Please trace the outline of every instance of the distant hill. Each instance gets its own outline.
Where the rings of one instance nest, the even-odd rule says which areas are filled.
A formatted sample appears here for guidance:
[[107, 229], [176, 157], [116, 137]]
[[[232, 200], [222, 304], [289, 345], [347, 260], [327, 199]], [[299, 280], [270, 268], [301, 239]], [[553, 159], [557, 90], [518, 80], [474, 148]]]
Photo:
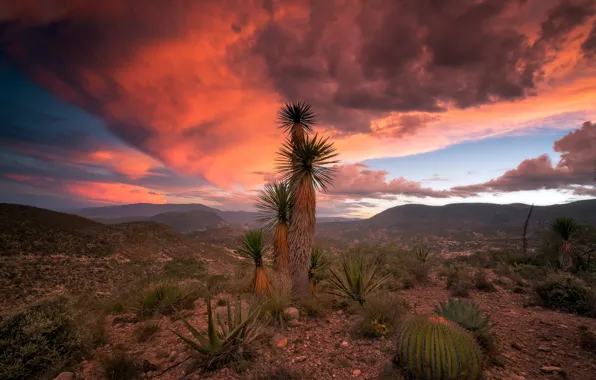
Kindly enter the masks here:
[[[480, 203], [462, 203], [442, 206], [406, 205], [390, 208], [368, 219], [359, 221], [330, 223], [317, 225], [317, 232], [320, 236], [338, 239], [345, 241], [406, 241], [414, 237], [431, 237], [463, 241], [477, 239], [517, 239], [521, 236], [522, 228], [530, 206], [522, 204], [503, 205]], [[566, 216], [571, 217], [582, 223], [596, 224], [596, 200], [585, 200], [561, 205], [535, 206], [530, 223], [531, 231], [535, 231], [558, 216]]]
[[[97, 207], [73, 210], [72, 213], [104, 223], [111, 224], [136, 221], [155, 220], [169, 225], [181, 232], [190, 232], [205, 229], [222, 227], [222, 221], [234, 227], [253, 227], [258, 226], [259, 213], [247, 211], [224, 211], [200, 204], [157, 204], [139, 203], [137, 204]], [[321, 223], [360, 220], [356, 218], [332, 217], [318, 217], [316, 222]], [[176, 213], [165, 217], [157, 216], [170, 213]], [[217, 220], [210, 213], [217, 215], [222, 220]], [[183, 213], [192, 213], [184, 217]]]
[[168, 212], [155, 215], [148, 218], [151, 221], [162, 223], [171, 227], [175, 230], [182, 233], [187, 233], [191, 232], [222, 227], [229, 225], [218, 215], [214, 211], [195, 210], [184, 212]]
[[[88, 295], [98, 291], [104, 293], [117, 292], [143, 278], [160, 276], [167, 267], [179, 262], [190, 268], [205, 266], [200, 263], [217, 262], [225, 259], [226, 251], [222, 248], [207, 246], [200, 240], [183, 235], [164, 224], [151, 221], [133, 222], [107, 225], [78, 216], [22, 205], [0, 204], [0, 291], [3, 296], [0, 300], [0, 311], [17, 303], [23, 303], [47, 294], [65, 291]], [[176, 223], [176, 216], [166, 214], [163, 218]], [[210, 213], [208, 217], [220, 219], [217, 215]]]

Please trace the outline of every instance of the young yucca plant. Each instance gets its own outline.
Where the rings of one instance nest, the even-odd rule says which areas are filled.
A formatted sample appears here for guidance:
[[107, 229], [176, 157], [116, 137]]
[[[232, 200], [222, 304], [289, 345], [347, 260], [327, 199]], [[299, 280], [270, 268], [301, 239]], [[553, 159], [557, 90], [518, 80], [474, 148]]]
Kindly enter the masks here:
[[572, 266], [572, 245], [571, 240], [576, 236], [579, 231], [578, 225], [572, 218], [562, 217], [557, 217], [548, 228], [561, 240], [561, 252], [560, 261], [562, 268], [567, 269]]
[[310, 288], [311, 294], [315, 294], [317, 285], [324, 277], [324, 273], [329, 269], [331, 262], [326, 254], [317, 248], [313, 248], [311, 254], [310, 260], [309, 277]]
[[357, 302], [362, 306], [365, 302], [366, 296], [374, 292], [387, 280], [388, 276], [384, 276], [376, 278], [379, 271], [376, 258], [370, 262], [366, 262], [362, 253], [351, 252], [347, 254], [342, 254], [341, 259], [340, 275], [336, 274], [333, 270], [329, 270], [332, 276], [329, 280], [330, 284], [335, 288], [335, 294]]
[[419, 244], [413, 248], [414, 255], [418, 261], [422, 263], [426, 263], [432, 256], [432, 252], [430, 248], [427, 245]]
[[262, 230], [249, 230], [242, 235], [240, 239], [237, 251], [240, 255], [254, 262], [255, 270], [253, 284], [253, 292], [258, 295], [262, 295], [268, 293], [270, 289], [270, 284], [267, 278], [264, 267], [264, 259], [268, 251], [268, 247], [265, 242]]
[[315, 113], [311, 105], [304, 102], [292, 102], [284, 105], [278, 113], [278, 120], [279, 128], [282, 128], [286, 133], [290, 133], [292, 143], [297, 143], [304, 140], [307, 133], [312, 132], [312, 128], [316, 121]]
[[326, 191], [332, 182], [334, 169], [331, 165], [337, 163], [334, 159], [337, 155], [334, 146], [325, 138], [316, 135], [295, 143], [290, 140], [286, 141], [280, 150], [277, 168], [285, 181], [289, 184], [293, 201], [291, 209], [291, 221], [288, 233], [291, 258], [293, 293], [298, 300], [307, 299], [310, 295], [310, 290], [308, 274], [316, 221], [316, 190]]
[[260, 213], [260, 217], [259, 222], [265, 223], [265, 227], [272, 233], [273, 239], [274, 269], [283, 276], [289, 278], [290, 274], [290, 258], [288, 240], [288, 232], [290, 221], [290, 213], [292, 202], [289, 185], [285, 182], [274, 182], [266, 184], [264, 189], [260, 192], [256, 206]]
[[192, 349], [203, 355], [204, 360], [200, 365], [205, 369], [215, 369], [234, 361], [244, 359], [248, 353], [247, 347], [258, 338], [262, 330], [258, 316], [260, 311], [260, 306], [249, 309], [246, 316], [243, 315], [241, 302], [238, 298], [232, 312], [229, 300], [226, 304], [227, 308], [226, 318], [223, 322], [219, 315], [215, 315], [211, 305], [211, 298], [209, 295], [205, 300], [207, 307], [208, 326], [206, 331], [199, 331], [189, 324], [186, 319], [181, 318], [185, 328], [192, 336], [187, 337], [176, 331], [170, 330], [175, 334]]

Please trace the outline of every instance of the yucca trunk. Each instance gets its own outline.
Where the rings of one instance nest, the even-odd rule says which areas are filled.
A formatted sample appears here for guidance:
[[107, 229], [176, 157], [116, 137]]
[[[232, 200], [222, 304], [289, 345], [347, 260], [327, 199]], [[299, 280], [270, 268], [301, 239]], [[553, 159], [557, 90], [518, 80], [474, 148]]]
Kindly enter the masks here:
[[270, 290], [270, 284], [267, 278], [264, 268], [260, 266], [255, 268], [255, 273], [253, 289], [254, 294], [259, 295], [263, 295], [267, 294]]
[[313, 295], [316, 293], [316, 289], [315, 284], [313, 279], [310, 279], [309, 282], [310, 294]]
[[310, 298], [310, 284], [309, 277], [310, 257], [312, 249], [316, 221], [315, 217], [316, 203], [316, 199], [315, 190], [311, 180], [308, 176], [304, 176], [301, 180], [294, 192], [294, 203], [292, 208], [291, 219], [288, 236], [291, 259], [292, 290], [294, 296], [298, 301]]
[[572, 267], [573, 266], [572, 251], [572, 244], [568, 241], [564, 240], [561, 245], [560, 252], [561, 250], [560, 258], [560, 262], [562, 269], [566, 270]]
[[306, 135], [304, 130], [302, 126], [300, 125], [296, 125], [292, 128], [291, 137], [292, 143], [297, 144], [300, 142], [304, 141]]
[[289, 278], [291, 273], [290, 268], [290, 258], [288, 238], [288, 224], [279, 223], [275, 228], [273, 245], [274, 251], [274, 269], [284, 278]]

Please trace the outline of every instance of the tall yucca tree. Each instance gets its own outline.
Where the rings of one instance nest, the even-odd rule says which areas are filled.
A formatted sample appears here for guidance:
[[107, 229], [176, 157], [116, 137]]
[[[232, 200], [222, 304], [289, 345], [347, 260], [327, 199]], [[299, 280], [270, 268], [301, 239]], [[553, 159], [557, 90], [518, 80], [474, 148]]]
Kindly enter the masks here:
[[283, 277], [289, 279], [290, 273], [290, 257], [288, 241], [288, 232], [290, 221], [291, 198], [290, 189], [286, 182], [275, 181], [277, 182], [267, 183], [264, 188], [259, 194], [256, 206], [260, 213], [259, 221], [265, 223], [265, 227], [272, 233], [273, 237], [274, 269]]
[[316, 219], [316, 190], [327, 191], [333, 180], [333, 164], [338, 163], [334, 158], [338, 155], [332, 143], [326, 138], [315, 135], [311, 137], [306, 136], [304, 140], [293, 143], [291, 139], [285, 141], [279, 152], [278, 168], [283, 178], [289, 184], [293, 201], [291, 209], [291, 219], [288, 236], [291, 259], [292, 289], [294, 296], [299, 300], [304, 300], [310, 296], [308, 272], [309, 274], [310, 258], [313, 242]]
[[561, 251], [560, 262], [563, 269], [567, 269], [572, 266], [572, 245], [571, 240], [576, 236], [579, 231], [578, 225], [572, 218], [564, 217], [557, 217], [551, 224], [549, 228], [561, 241]]
[[264, 235], [261, 229], [246, 231], [240, 238], [237, 250], [238, 254], [245, 258], [253, 261], [255, 266], [255, 270], [253, 282], [253, 292], [258, 295], [262, 295], [268, 293], [270, 289], [270, 284], [267, 278], [264, 268], [264, 259], [270, 248], [265, 243]]
[[285, 132], [290, 134], [291, 141], [295, 144], [304, 140], [308, 132], [312, 132], [312, 128], [316, 121], [314, 110], [311, 105], [303, 102], [292, 102], [290, 103], [286, 103], [279, 111], [277, 120], [280, 128], [284, 129]]

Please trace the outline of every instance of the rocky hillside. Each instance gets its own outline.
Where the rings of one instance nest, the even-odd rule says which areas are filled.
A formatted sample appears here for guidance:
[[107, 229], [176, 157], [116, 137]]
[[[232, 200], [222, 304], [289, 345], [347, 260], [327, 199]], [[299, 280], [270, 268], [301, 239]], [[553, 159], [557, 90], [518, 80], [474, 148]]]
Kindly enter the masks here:
[[147, 278], [182, 269], [189, 271], [195, 268], [197, 272], [204, 270], [206, 263], [226, 259], [226, 250], [180, 234], [168, 226], [154, 222], [135, 222], [107, 225], [77, 216], [23, 205], [0, 204], [0, 290], [4, 296], [0, 301], [0, 311], [18, 302], [26, 302], [46, 294], [68, 292], [91, 294], [98, 291], [102, 294], [116, 292], [123, 286]]
[[[522, 204], [501, 205], [493, 204], [470, 203], [468, 204], [453, 204], [442, 206], [408, 205], [398, 206], [384, 211], [367, 220], [321, 224], [317, 226], [317, 233], [321, 236], [350, 241], [379, 241], [408, 240], [413, 237], [427, 237], [457, 241], [490, 240], [518, 240], [521, 235], [524, 222], [530, 206]], [[531, 232], [535, 232], [558, 216], [572, 217], [581, 223], [596, 224], [596, 200], [586, 200], [561, 205], [543, 206], [535, 206], [530, 225]]]

